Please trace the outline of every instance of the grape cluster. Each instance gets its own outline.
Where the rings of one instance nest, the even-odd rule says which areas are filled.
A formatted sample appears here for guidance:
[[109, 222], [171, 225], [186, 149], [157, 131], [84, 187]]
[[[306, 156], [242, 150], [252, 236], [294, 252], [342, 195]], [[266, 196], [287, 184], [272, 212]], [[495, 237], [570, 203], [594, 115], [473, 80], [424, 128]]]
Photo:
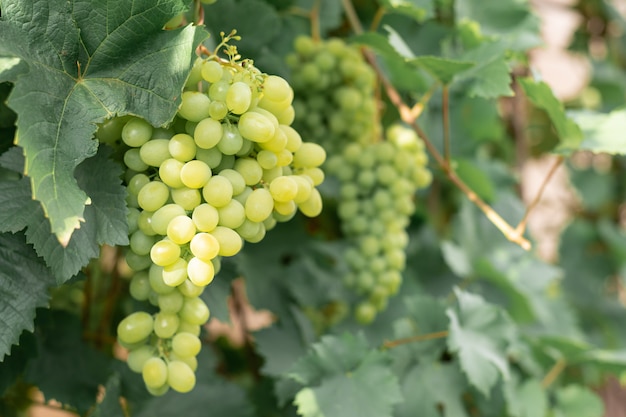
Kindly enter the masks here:
[[408, 236], [405, 230], [415, 209], [413, 198], [417, 190], [427, 186], [431, 181], [431, 174], [426, 166], [428, 159], [422, 142], [412, 130], [396, 124], [387, 130], [387, 140], [365, 145], [354, 143], [347, 145], [342, 153], [329, 159], [326, 170], [337, 177], [340, 183], [338, 210], [342, 231], [351, 244], [344, 254], [350, 271], [346, 277], [346, 284], [365, 298], [356, 308], [355, 315], [359, 322], [368, 323], [374, 319], [377, 313], [385, 308], [389, 297], [397, 292], [402, 279], [402, 272], [405, 266], [405, 250], [408, 243]]
[[311, 38], [303, 35], [296, 38], [294, 42], [294, 52], [287, 56], [286, 61], [291, 70], [291, 82], [296, 94], [294, 105], [297, 115], [293, 126], [301, 132], [307, 132], [309, 139], [321, 145], [331, 154], [339, 153], [346, 144], [355, 142], [363, 144], [370, 143], [378, 138], [380, 131], [377, 115], [377, 103], [374, 92], [376, 80], [375, 72], [364, 60], [359, 50], [346, 44], [343, 40], [336, 38], [323, 41], [315, 41]]
[[303, 142], [297, 131], [290, 126], [294, 118], [293, 91], [285, 80], [277, 76], [263, 74], [248, 60], [240, 60], [235, 48], [224, 44], [230, 60], [220, 59], [215, 53], [195, 63], [182, 96], [182, 102], [172, 126], [167, 129], [154, 128], [142, 118], [133, 117], [126, 121], [120, 134], [126, 150], [123, 159], [127, 168], [130, 244], [126, 257], [127, 264], [134, 272], [130, 284], [130, 294], [135, 299], [148, 302], [158, 308], [156, 315], [139, 310], [124, 318], [118, 326], [118, 341], [129, 349], [128, 364], [133, 371], [142, 373], [147, 389], [154, 395], [160, 395], [171, 389], [185, 393], [195, 386], [196, 356], [200, 350], [200, 327], [209, 319], [209, 309], [200, 296], [220, 269], [220, 259], [238, 254], [245, 242], [259, 242], [276, 223], [290, 220], [299, 209], [305, 216], [317, 216], [322, 210], [322, 199], [316, 187], [324, 180], [324, 174], [320, 167], [326, 159], [325, 149], [314, 143]]

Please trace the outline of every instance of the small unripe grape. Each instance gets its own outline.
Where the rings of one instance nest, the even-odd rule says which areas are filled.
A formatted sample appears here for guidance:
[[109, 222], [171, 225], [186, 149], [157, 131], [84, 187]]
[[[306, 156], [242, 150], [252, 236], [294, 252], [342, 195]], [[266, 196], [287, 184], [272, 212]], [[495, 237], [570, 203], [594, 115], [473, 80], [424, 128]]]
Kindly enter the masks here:
[[212, 235], [208, 233], [197, 233], [192, 239], [190, 243], [190, 249], [194, 256], [198, 258], [206, 261], [210, 261], [217, 257], [219, 253], [219, 243], [217, 239]]
[[173, 218], [168, 225], [167, 230], [167, 237], [173, 242], [179, 245], [182, 245], [187, 243], [194, 237], [196, 232], [196, 228], [191, 218], [185, 214]]
[[155, 315], [154, 322], [154, 332], [158, 337], [166, 339], [170, 338], [176, 333], [180, 320], [177, 314], [173, 313], [167, 313], [162, 311]]
[[177, 356], [182, 357], [190, 357], [198, 355], [201, 349], [201, 342], [199, 338], [195, 335], [190, 333], [180, 332], [175, 335], [172, 340], [172, 347], [173, 351]]
[[184, 133], [180, 133], [173, 136], [170, 140], [168, 146], [168, 150], [171, 156], [176, 159], [182, 162], [186, 162], [192, 160], [196, 154], [196, 144], [193, 137], [188, 134]]
[[131, 344], [139, 342], [147, 338], [152, 333], [153, 323], [154, 322], [152, 316], [148, 313], [139, 311], [131, 314], [122, 320], [118, 325], [117, 330], [118, 338], [125, 343]]
[[233, 188], [231, 183], [227, 178], [220, 175], [216, 175], [211, 177], [203, 188], [202, 194], [206, 202], [216, 208], [225, 206], [227, 204], [231, 201], [233, 193]]
[[274, 124], [268, 118], [261, 114], [256, 112], [247, 112], [242, 115], [239, 120], [238, 127], [239, 131], [243, 137], [252, 141], [261, 143], [269, 141], [274, 136], [275, 130]]
[[167, 201], [169, 197], [169, 188], [163, 183], [159, 181], [152, 181], [141, 188], [137, 197], [138, 204], [144, 210], [153, 212], [161, 208]]
[[184, 282], [187, 278], [187, 262], [184, 258], [180, 258], [173, 263], [163, 267], [162, 275], [162, 279], [165, 284], [170, 287], [176, 287]]
[[140, 156], [143, 161], [149, 166], [158, 167], [167, 159], [171, 157], [169, 150], [169, 139], [154, 139], [147, 142], [141, 146], [140, 151]]
[[253, 191], [247, 199], [245, 205], [245, 214], [248, 219], [255, 222], [262, 222], [271, 215], [273, 209], [274, 203], [272, 196], [269, 191], [264, 188], [258, 188]]
[[145, 383], [147, 387], [155, 389], [160, 387], [166, 384], [168, 377], [168, 368], [164, 360], [160, 358], [156, 357], [151, 357], [145, 361], [142, 371], [142, 376]]
[[240, 115], [247, 111], [250, 106], [252, 98], [252, 91], [250, 86], [246, 82], [237, 81], [231, 85], [226, 95], [225, 100], [227, 107], [232, 113]]
[[180, 318], [184, 321], [194, 324], [201, 325], [205, 324], [207, 322], [210, 315], [209, 309], [201, 298], [186, 298], [184, 302], [183, 306], [179, 313]]
[[182, 94], [182, 101], [178, 113], [180, 116], [189, 121], [198, 122], [207, 117], [209, 117], [209, 106], [211, 101], [208, 96], [200, 92], [192, 91], [187, 91]]
[[167, 382], [172, 389], [178, 392], [185, 393], [191, 391], [194, 387], [196, 382], [196, 378], [193, 370], [185, 362], [178, 360], [173, 360], [167, 366]]
[[213, 205], [207, 204], [202, 204], [194, 208], [192, 215], [192, 219], [198, 231], [205, 232], [209, 232], [213, 230], [217, 225], [219, 221], [219, 215], [217, 209]]
[[233, 230], [229, 228], [221, 226], [217, 226], [210, 234], [214, 236], [219, 243], [219, 256], [233, 256], [238, 253], [241, 249], [243, 245], [241, 237]]
[[180, 256], [180, 246], [173, 242], [169, 240], [162, 240], [153, 244], [150, 254], [151, 258], [154, 263], [159, 266], [166, 266], [172, 264], [178, 260]]
[[146, 121], [140, 118], [132, 117], [124, 126], [121, 133], [121, 137], [124, 143], [132, 147], [140, 147], [151, 139], [153, 131], [153, 127]]
[[207, 60], [202, 63], [202, 67], [201, 71], [202, 77], [206, 82], [213, 83], [218, 82], [222, 77], [223, 69], [219, 62], [212, 60]]
[[196, 125], [193, 136], [196, 145], [201, 148], [206, 149], [214, 148], [220, 140], [223, 134], [223, 127], [220, 122], [211, 118], [205, 118]]
[[286, 202], [292, 200], [297, 196], [298, 192], [298, 184], [292, 177], [288, 176], [282, 176], [274, 179], [270, 184], [269, 190], [273, 199], [279, 202]]
[[205, 162], [197, 160], [193, 160], [186, 163], [182, 168], [180, 174], [180, 178], [185, 187], [193, 189], [198, 189], [204, 187], [211, 177], [212, 173], [211, 169]]

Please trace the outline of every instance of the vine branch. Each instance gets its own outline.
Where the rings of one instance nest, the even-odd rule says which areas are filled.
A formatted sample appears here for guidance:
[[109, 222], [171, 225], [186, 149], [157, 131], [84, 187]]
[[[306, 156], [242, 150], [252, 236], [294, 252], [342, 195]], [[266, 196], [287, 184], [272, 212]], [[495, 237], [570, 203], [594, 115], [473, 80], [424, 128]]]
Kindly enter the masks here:
[[447, 330], [425, 334], [408, 337], [390, 341], [385, 341], [383, 344], [383, 348], [390, 349], [401, 345], [406, 344], [425, 341], [438, 339], [447, 337], [449, 333]]
[[[468, 186], [463, 182], [446, 159], [439, 151], [414, 119], [412, 110], [404, 101], [397, 90], [383, 72], [378, 64], [374, 55], [370, 50], [364, 48], [363, 51], [365, 57], [377, 74], [391, 102], [399, 111], [402, 121], [410, 125], [421, 138], [427, 148], [438, 164], [443, 170], [450, 181], [462, 192], [466, 195], [468, 199], [478, 207], [485, 215], [501, 232], [508, 240], [519, 245], [526, 250], [530, 250], [531, 246], [530, 242], [499, 215], [490, 205], [485, 202]], [[350, 0], [341, 0], [348, 19], [355, 33], [359, 34], [363, 32], [362, 26]]]
[[443, 85], [442, 90], [442, 118], [443, 128], [444, 150], [444, 155], [446, 163], [449, 165], [451, 160], [450, 139], [449, 107], [449, 89], [448, 85]]
[[549, 387], [558, 377], [563, 371], [566, 367], [567, 363], [564, 358], [560, 358], [548, 372], [544, 377], [541, 382], [542, 387], [545, 389]]

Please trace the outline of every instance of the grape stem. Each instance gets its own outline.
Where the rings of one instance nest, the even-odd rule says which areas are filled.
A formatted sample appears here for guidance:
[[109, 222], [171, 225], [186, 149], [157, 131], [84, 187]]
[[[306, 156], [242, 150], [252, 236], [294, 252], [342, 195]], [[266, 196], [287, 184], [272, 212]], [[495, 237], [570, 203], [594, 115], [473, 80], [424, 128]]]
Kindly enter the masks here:
[[[521, 233], [502, 218], [491, 206], [485, 202], [468, 186], [458, 176], [449, 162], [438, 150], [426, 134], [416, 122], [411, 108], [404, 102], [399, 93], [384, 74], [377, 62], [375, 56], [370, 50], [363, 48], [364, 56], [377, 74], [391, 102], [399, 111], [402, 121], [410, 125], [421, 138], [438, 165], [442, 168], [448, 178], [471, 202], [475, 204], [509, 241], [517, 244], [525, 250], [531, 250], [531, 243]], [[355, 33], [359, 34], [363, 33], [363, 28], [350, 0], [342, 0], [345, 13]]]
[[443, 85], [442, 90], [442, 116], [444, 147], [444, 154], [446, 163], [450, 166], [451, 158], [450, 128], [449, 117], [449, 89], [448, 85]]
[[319, 42], [321, 38], [320, 21], [320, 6], [321, 0], [315, 0], [312, 8], [310, 12], [311, 30], [311, 34], [314, 41]]
[[567, 366], [567, 362], [564, 358], [560, 358], [548, 372], [544, 377], [541, 382], [541, 386], [546, 389], [553, 383], [564, 370]]
[[425, 334], [408, 337], [390, 341], [386, 341], [382, 344], [384, 349], [388, 349], [396, 347], [401, 345], [406, 344], [425, 341], [438, 339], [447, 337], [450, 333], [446, 330], [441, 331]]

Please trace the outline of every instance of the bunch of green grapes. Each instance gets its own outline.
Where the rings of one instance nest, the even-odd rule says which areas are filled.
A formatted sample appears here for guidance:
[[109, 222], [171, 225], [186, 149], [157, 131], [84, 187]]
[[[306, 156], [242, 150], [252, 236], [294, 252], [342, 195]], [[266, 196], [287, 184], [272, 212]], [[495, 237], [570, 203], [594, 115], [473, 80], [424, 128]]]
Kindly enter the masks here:
[[[262, 73], [248, 60], [240, 60], [235, 48], [222, 42], [214, 54], [195, 63], [186, 86], [176, 118], [169, 129], [156, 129], [140, 117], [132, 117], [122, 126], [121, 137], [126, 150], [123, 158], [127, 169], [130, 245], [126, 257], [127, 264], [134, 272], [130, 284], [130, 293], [135, 299], [148, 302], [159, 309], [156, 314], [138, 310], [122, 320], [117, 329], [119, 342], [129, 349], [128, 364], [133, 371], [142, 373], [147, 389], [154, 395], [162, 395], [170, 389], [186, 393], [195, 386], [196, 356], [200, 350], [200, 328], [209, 319], [209, 309], [200, 296], [220, 269], [220, 259], [238, 254], [245, 242], [259, 242], [276, 223], [290, 220], [299, 209], [306, 216], [317, 216], [322, 210], [322, 199], [316, 187], [324, 180], [324, 174], [320, 167], [327, 156], [321, 145], [303, 142], [297, 131], [290, 126], [294, 118], [293, 91], [283, 78]], [[230, 60], [218, 58], [219, 47], [225, 47]], [[104, 127], [98, 138], [110, 140], [111, 132]]]
[[377, 114], [377, 103], [375, 96], [376, 75], [371, 67], [366, 63], [358, 49], [348, 45], [343, 40], [336, 38], [317, 42], [306, 36], [299, 36], [294, 43], [294, 52], [287, 57], [287, 63], [291, 70], [291, 81], [296, 97], [294, 104], [297, 116], [293, 124], [298, 131], [307, 133], [307, 138], [321, 145], [331, 154], [340, 153], [344, 146], [354, 142], [366, 144], [376, 140], [381, 135]]
[[406, 257], [405, 251], [408, 241], [406, 229], [415, 210], [414, 196], [417, 190], [430, 184], [432, 178], [427, 166], [428, 159], [422, 142], [412, 130], [396, 124], [387, 130], [387, 140], [365, 145], [354, 143], [347, 145], [342, 153], [329, 158], [326, 170], [340, 180], [338, 210], [342, 231], [351, 244], [344, 254], [350, 271], [345, 279], [347, 286], [354, 289], [363, 298], [356, 308], [355, 315], [359, 322], [368, 323], [374, 319], [377, 313], [385, 308], [389, 297], [396, 293], [401, 283]]

